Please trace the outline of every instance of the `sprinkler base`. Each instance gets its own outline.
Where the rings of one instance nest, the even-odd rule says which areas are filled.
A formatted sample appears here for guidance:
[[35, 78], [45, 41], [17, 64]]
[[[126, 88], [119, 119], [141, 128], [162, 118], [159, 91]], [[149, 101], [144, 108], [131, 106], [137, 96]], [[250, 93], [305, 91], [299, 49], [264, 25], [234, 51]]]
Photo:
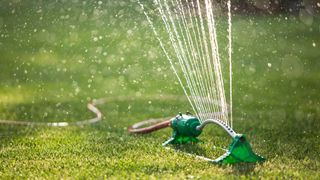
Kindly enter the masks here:
[[213, 161], [214, 163], [227, 164], [231, 164], [243, 162], [251, 163], [262, 162], [266, 160], [265, 158], [261, 156], [254, 153], [249, 143], [246, 139], [244, 135], [240, 134], [239, 134], [235, 137], [234, 137], [233, 141], [230, 145], [228, 150], [225, 154], [214, 160]]

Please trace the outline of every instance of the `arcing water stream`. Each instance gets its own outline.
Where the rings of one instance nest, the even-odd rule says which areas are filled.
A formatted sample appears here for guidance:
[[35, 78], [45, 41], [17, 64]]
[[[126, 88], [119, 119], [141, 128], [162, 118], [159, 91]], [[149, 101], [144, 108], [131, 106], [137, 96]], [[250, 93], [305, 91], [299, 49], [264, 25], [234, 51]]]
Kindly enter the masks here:
[[[201, 121], [212, 118], [214, 118], [209, 116], [215, 112], [221, 112], [218, 118], [226, 123], [227, 125], [232, 126], [232, 62], [231, 15], [231, 4], [230, 0], [227, 2], [228, 16], [228, 55], [229, 73], [229, 83], [230, 89], [229, 96], [230, 106], [227, 105], [224, 85], [222, 73], [221, 60], [219, 52], [213, 4], [210, 0], [205, 0], [203, 3], [198, 0], [191, 1], [183, 0], [154, 0], [156, 10], [160, 15], [162, 21], [162, 25], [166, 31], [170, 44], [166, 43], [156, 27], [157, 21], [150, 16], [147, 9], [141, 2], [139, 2], [144, 13], [172, 68], [174, 73], [177, 77], [180, 84], [192, 107], [195, 114]], [[209, 103], [217, 99], [218, 103]]]

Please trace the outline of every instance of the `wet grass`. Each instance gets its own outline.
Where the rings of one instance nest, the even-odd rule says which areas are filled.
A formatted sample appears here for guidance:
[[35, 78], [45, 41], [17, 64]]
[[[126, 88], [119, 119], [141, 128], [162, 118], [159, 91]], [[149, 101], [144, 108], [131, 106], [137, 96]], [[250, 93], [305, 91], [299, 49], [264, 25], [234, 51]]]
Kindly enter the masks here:
[[[0, 20], [0, 119], [47, 121], [75, 121], [89, 118], [93, 115], [86, 110], [86, 103], [90, 100], [103, 97], [111, 99], [106, 104], [98, 106], [104, 114], [103, 121], [93, 125], [81, 127], [51, 128], [43, 127], [25, 127], [0, 125], [0, 179], [15, 178], [111, 178], [115, 179], [130, 178], [150, 179], [155, 178], [171, 179], [204, 178], [290, 178], [315, 179], [319, 178], [320, 120], [319, 70], [320, 44], [319, 20], [315, 19], [313, 26], [306, 26], [293, 16], [271, 17], [234, 17], [234, 126], [236, 131], [247, 135], [255, 150], [269, 159], [265, 163], [256, 165], [218, 166], [201, 161], [185, 155], [164, 149], [160, 144], [170, 137], [171, 133], [169, 129], [143, 136], [133, 136], [127, 133], [126, 126], [144, 119], [173, 116], [180, 111], [186, 111], [190, 108], [168, 64], [136, 3], [108, 1], [101, 4], [97, 2], [58, 2], [15, 2], [1, 1]], [[218, 127], [209, 127], [200, 138], [205, 142], [195, 146], [179, 147], [185, 150], [213, 157], [220, 155], [221, 151], [212, 146], [226, 147], [230, 140]], [[226, 26], [222, 23], [219, 27], [221, 45], [225, 40], [222, 33]]]

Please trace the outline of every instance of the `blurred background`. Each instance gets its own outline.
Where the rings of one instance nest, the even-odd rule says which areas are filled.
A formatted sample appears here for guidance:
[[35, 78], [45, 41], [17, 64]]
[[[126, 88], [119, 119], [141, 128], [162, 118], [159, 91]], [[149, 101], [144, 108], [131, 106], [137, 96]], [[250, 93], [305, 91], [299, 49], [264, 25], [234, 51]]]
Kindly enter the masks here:
[[[0, 176], [7, 177], [57, 177], [115, 177], [153, 176], [166, 178], [178, 177], [187, 178], [189, 174], [199, 174], [203, 177], [213, 177], [204, 168], [218, 175], [234, 176], [231, 166], [222, 170], [182, 156], [168, 153], [157, 146], [170, 136], [170, 130], [143, 137], [132, 137], [126, 131], [126, 127], [143, 119], [173, 116], [180, 111], [188, 111], [190, 107], [137, 1], [129, 0], [0, 0], [0, 119], [24, 121], [47, 122], [64, 121], [71, 122], [89, 118], [93, 116], [86, 108], [86, 104], [94, 99], [105, 97], [110, 100], [99, 107], [104, 115], [103, 121], [91, 126], [59, 128], [28, 127], [0, 125]], [[305, 177], [316, 175], [319, 168], [320, 88], [320, 0], [232, 0], [233, 32], [234, 116], [235, 131], [247, 134], [257, 151], [269, 158], [270, 161], [251, 173], [257, 177], [285, 175], [289, 177]], [[226, 1], [215, 0], [214, 13], [217, 19], [218, 38], [222, 59], [226, 59], [227, 26], [226, 17]], [[212, 150], [212, 145], [227, 145], [225, 134], [214, 127], [204, 135], [203, 140], [212, 143], [204, 146], [201, 152], [213, 157], [220, 154]], [[144, 5], [153, 7], [152, 1], [141, 1]], [[155, 25], [160, 24], [162, 19], [154, 17]], [[190, 4], [191, 0], [181, 1]], [[151, 9], [151, 15], [157, 14]]]

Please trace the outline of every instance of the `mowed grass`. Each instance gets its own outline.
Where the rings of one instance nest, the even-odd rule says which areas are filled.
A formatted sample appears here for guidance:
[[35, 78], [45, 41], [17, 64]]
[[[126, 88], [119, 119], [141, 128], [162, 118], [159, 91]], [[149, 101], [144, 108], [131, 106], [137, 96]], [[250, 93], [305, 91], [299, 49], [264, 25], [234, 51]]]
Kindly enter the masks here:
[[[180, 111], [188, 111], [190, 107], [170, 68], [137, 3], [124, 1], [105, 1], [100, 2], [74, 1], [49, 2], [43, 1], [2, 1], [0, 7], [0, 119], [43, 122], [52, 121], [77, 121], [94, 116], [86, 110], [86, 103], [94, 99], [103, 98], [109, 99], [106, 104], [98, 106], [104, 115], [102, 122], [88, 126], [56, 128], [50, 127], [29, 127], [0, 125], [0, 179], [15, 178], [108, 178], [112, 179], [135, 178], [150, 179], [154, 178], [173, 179], [202, 178], [212, 179], [216, 177], [225, 178], [290, 178], [319, 179], [320, 119], [319, 88], [320, 70], [320, 21], [315, 18], [312, 26], [306, 26], [295, 17], [288, 15], [272, 17], [255, 17], [237, 16], [233, 18], [234, 106], [234, 127], [237, 132], [246, 134], [255, 151], [267, 158], [266, 163], [253, 165], [217, 166], [174, 151], [169, 151], [161, 147], [162, 143], [172, 135], [169, 129], [142, 136], [130, 135], [126, 129], [131, 124], [145, 119], [174, 116]], [[187, 145], [182, 148], [186, 151], [214, 158], [222, 154], [221, 150], [212, 147], [227, 147], [230, 140], [226, 133], [214, 126], [206, 129], [199, 138], [205, 142], [198, 145]], [[218, 28], [221, 45], [220, 50], [224, 49], [226, 26], [221, 22]]]

